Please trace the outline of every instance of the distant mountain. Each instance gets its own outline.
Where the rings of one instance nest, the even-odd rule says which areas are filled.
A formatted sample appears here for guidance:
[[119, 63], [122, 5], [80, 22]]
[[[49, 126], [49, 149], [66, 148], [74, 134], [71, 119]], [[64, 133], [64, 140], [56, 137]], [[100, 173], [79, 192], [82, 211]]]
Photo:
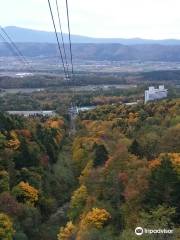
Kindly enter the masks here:
[[[142, 45], [133, 45], [129, 46], [120, 44], [93, 44], [84, 43], [82, 44], [73, 44], [72, 46], [73, 54], [73, 58], [77, 60], [87, 60], [102, 61], [106, 60], [111, 61], [158, 61], [180, 62], [180, 45], [170, 46], [153, 44], [149, 45], [146, 44]], [[57, 44], [51, 43], [17, 43], [18, 47], [24, 56], [28, 57], [47, 58], [53, 58], [58, 56]], [[0, 43], [0, 57], [12, 56], [12, 53], [7, 47], [4, 43]], [[69, 47], [66, 43], [66, 48]], [[69, 51], [66, 52], [69, 53]]]
[[[56, 43], [56, 40], [54, 32], [50, 32], [44, 31], [35, 30], [23, 28], [11, 26], [4, 28], [14, 41], [15, 42], [19, 42], [42, 43]], [[76, 43], [80, 43], [80, 42], [84, 43], [91, 42], [91, 38], [75, 35], [73, 35], [72, 38], [72, 42]], [[63, 34], [65, 42], [68, 42], [68, 34]]]
[[[38, 43], [55, 43], [56, 41], [55, 37], [54, 32], [50, 32], [44, 31], [34, 30], [23, 28], [12, 26], [8, 26], [10, 27], [5, 27], [5, 29], [15, 42], [20, 42], [27, 43], [25, 42]], [[151, 44], [172, 45], [180, 45], [180, 40], [173, 39], [159, 40], [148, 40], [137, 38], [128, 39], [118, 38], [94, 38], [76, 35], [72, 35], [72, 42], [75, 43], [117, 43], [125, 45], [138, 45]], [[68, 35], [64, 34], [65, 43], [66, 42], [68, 41]]]

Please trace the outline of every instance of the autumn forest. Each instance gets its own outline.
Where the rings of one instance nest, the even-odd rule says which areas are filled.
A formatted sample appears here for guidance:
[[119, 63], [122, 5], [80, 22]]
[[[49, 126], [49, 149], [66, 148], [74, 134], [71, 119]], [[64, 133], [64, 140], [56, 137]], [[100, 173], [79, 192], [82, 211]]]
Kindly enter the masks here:
[[[152, 236], [135, 236], [134, 229], [139, 226], [150, 228], [161, 228], [174, 229], [174, 234], [170, 236], [165, 234], [158, 239], [179, 239], [180, 233], [180, 109], [180, 100], [176, 97], [144, 104], [141, 100], [138, 104], [127, 105], [122, 102], [128, 99], [133, 101], [140, 92], [126, 90], [113, 97], [110, 93], [103, 96], [90, 94], [87, 99], [80, 95], [74, 100], [78, 103], [87, 104], [93, 101], [97, 106], [92, 110], [80, 112], [76, 118], [75, 123], [76, 129], [75, 133], [71, 133], [71, 120], [68, 114], [67, 109], [70, 102], [70, 96], [64, 93], [58, 94], [52, 91], [32, 94], [31, 102], [27, 102], [26, 107], [38, 103], [41, 108], [55, 108], [57, 115], [52, 117], [42, 116], [36, 116], [26, 117], [14, 115], [10, 115], [4, 111], [7, 107], [12, 108], [11, 95], [1, 99], [0, 127], [0, 239], [7, 240], [117, 240], [155, 239]], [[16, 107], [22, 108], [27, 95], [14, 95], [14, 101], [17, 101]]]

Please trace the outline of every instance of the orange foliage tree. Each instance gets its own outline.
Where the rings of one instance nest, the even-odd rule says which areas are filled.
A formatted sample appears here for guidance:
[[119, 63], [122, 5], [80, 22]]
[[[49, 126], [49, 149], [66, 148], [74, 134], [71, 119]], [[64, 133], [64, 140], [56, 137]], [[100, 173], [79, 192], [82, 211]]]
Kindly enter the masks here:
[[27, 183], [22, 181], [18, 185], [14, 187], [13, 192], [13, 193], [16, 197], [18, 201], [27, 203], [28, 204], [33, 205], [38, 201], [38, 197], [39, 193], [38, 190]]

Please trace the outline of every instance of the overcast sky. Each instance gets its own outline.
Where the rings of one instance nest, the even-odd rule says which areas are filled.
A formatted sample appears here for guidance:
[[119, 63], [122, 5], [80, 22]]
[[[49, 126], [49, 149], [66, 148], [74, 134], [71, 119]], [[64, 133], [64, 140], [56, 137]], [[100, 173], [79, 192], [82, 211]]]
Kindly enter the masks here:
[[[108, 37], [129, 38], [136, 37], [156, 39], [173, 38], [180, 39], [180, 0], [69, 0], [69, 6], [71, 26], [71, 30], [73, 34], [85, 35], [95, 37]], [[0, 0], [1, 5], [0, 10], [0, 24], [3, 26], [17, 26], [43, 30], [52, 31], [52, 24], [49, 12], [47, 0]], [[65, 0], [59, 0], [62, 18], [63, 22], [65, 23], [65, 6], [64, 4]], [[64, 32], [67, 32], [67, 27], [64, 23], [63, 26]], [[56, 0], [51, 0], [52, 4]]]

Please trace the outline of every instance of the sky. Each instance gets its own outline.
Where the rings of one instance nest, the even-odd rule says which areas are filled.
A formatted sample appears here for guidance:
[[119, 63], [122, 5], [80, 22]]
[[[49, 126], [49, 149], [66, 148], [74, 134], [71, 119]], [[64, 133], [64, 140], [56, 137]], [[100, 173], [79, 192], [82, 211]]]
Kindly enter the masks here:
[[[72, 34], [76, 34], [93, 37], [124, 38], [132, 38], [137, 37], [149, 39], [164, 39], [173, 38], [180, 39], [180, 0], [69, 0], [69, 5], [71, 29]], [[53, 31], [53, 28], [48, 6], [48, 0], [0, 0], [0, 26], [15, 26], [48, 31]], [[59, 0], [60, 12], [63, 24], [63, 32], [67, 32], [67, 27], [65, 11], [65, 0]], [[56, 0], [51, 0], [52, 6], [55, 12], [54, 4]]]

